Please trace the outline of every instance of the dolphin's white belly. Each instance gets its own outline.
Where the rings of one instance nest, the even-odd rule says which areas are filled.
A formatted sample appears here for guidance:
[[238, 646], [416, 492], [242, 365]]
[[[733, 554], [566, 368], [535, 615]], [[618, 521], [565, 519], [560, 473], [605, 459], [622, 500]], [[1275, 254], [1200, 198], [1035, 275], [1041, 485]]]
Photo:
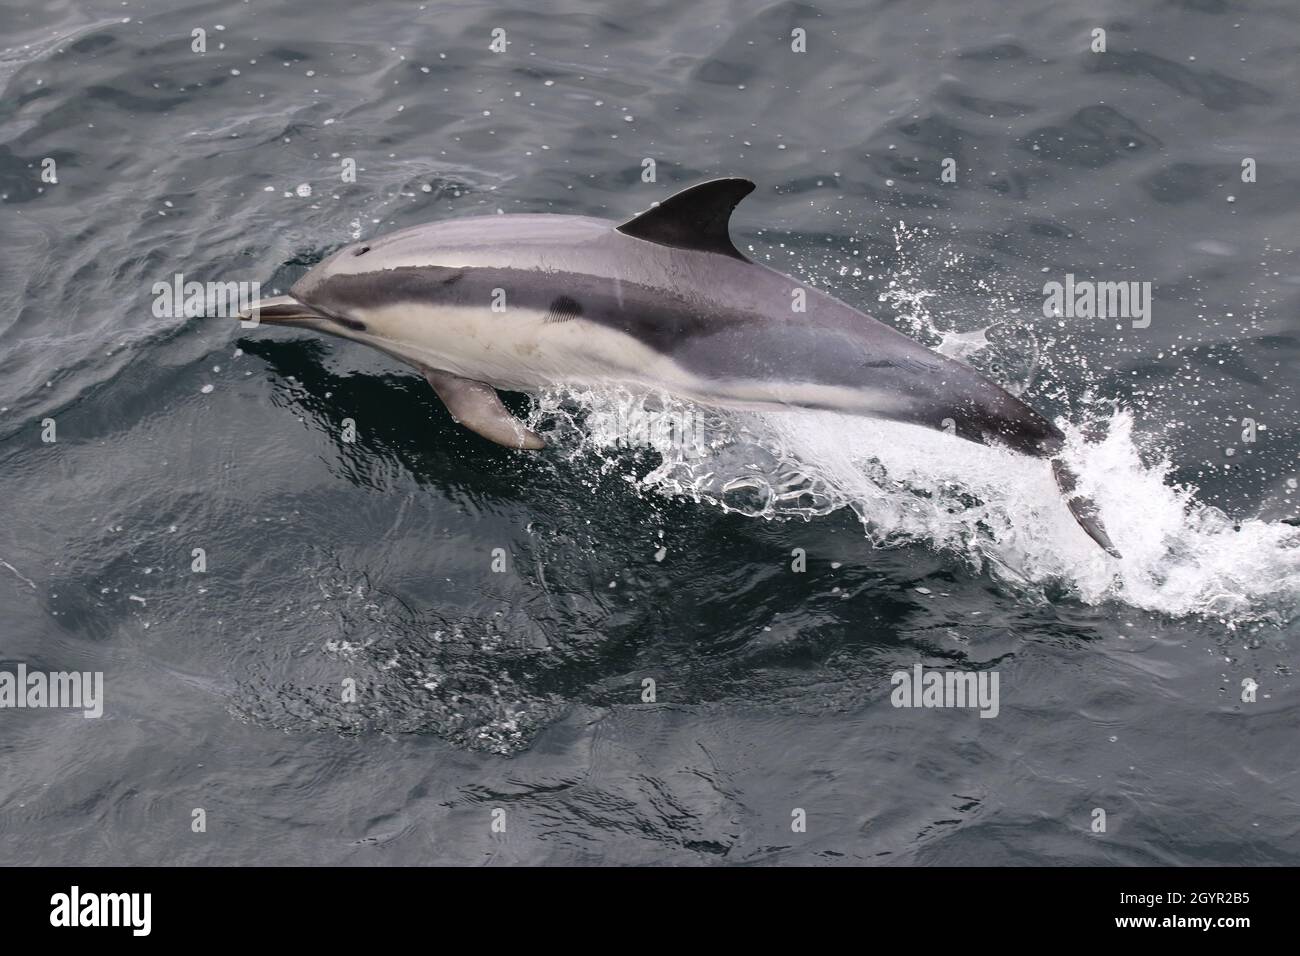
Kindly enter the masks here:
[[504, 388], [529, 391], [562, 383], [586, 384], [645, 381], [658, 382], [668, 389], [691, 389], [696, 379], [671, 359], [623, 333], [580, 319], [547, 322], [545, 313], [513, 306], [500, 313], [481, 307], [431, 306], [404, 304], [362, 310], [358, 316], [375, 335], [372, 344], [412, 362]]
[[732, 408], [769, 408], [781, 406], [828, 408], [857, 414], [888, 413], [893, 402], [891, 395], [874, 396], [862, 389], [777, 380], [707, 378], [686, 369], [671, 357], [614, 328], [580, 318], [550, 322], [543, 311], [514, 307], [495, 313], [482, 307], [428, 306], [413, 303], [365, 309], [357, 315], [374, 333], [355, 336], [416, 366], [425, 366], [504, 389], [531, 392], [563, 384], [583, 386], [612, 384], [672, 393], [684, 398]]

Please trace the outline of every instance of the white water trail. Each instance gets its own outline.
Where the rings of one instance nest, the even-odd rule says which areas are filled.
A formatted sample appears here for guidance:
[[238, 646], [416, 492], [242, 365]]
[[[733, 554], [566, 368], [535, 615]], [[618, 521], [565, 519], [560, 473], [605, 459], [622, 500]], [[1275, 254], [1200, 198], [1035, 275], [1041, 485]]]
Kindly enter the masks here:
[[1111, 414], [1105, 439], [1085, 445], [1080, 427], [1067, 426], [1066, 458], [1079, 474], [1081, 491], [1094, 499], [1123, 560], [1112, 559], [1084, 534], [1067, 509], [1046, 462], [911, 426], [821, 411], [723, 412], [664, 395], [639, 396], [622, 389], [562, 389], [541, 394], [530, 425], [549, 429], [552, 442], [573, 457], [595, 454], [607, 468], [619, 467], [617, 448], [638, 445], [656, 450], [662, 462], [637, 479], [644, 489], [704, 502], [737, 513], [765, 519], [813, 518], [847, 507], [861, 520], [865, 547], [927, 546], [1026, 593], [1063, 586], [1086, 605], [1114, 601], [1173, 616], [1203, 615], [1230, 625], [1253, 620], [1290, 621], [1300, 605], [1300, 528], [1256, 519], [1237, 522], [1166, 481], [1169, 462], [1143, 463], [1134, 437], [1132, 416], [1122, 410]]

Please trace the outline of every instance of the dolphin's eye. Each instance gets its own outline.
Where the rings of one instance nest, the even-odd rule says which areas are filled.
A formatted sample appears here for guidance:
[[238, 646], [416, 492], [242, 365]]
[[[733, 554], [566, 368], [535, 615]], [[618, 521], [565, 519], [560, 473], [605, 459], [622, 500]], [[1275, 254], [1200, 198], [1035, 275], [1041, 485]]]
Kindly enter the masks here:
[[371, 247], [367, 246], [363, 246], [354, 252], [354, 256], [359, 256], [369, 252]]

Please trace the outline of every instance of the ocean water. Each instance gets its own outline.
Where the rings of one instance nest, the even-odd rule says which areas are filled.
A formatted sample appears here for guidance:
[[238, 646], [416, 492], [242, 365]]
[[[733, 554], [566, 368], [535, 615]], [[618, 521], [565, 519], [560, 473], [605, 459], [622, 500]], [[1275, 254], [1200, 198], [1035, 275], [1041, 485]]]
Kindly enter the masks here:
[[[1300, 11], [1287, 2], [975, 2], [538, 4], [3, 2], [0, 25], [0, 671], [103, 672], [103, 712], [0, 708], [0, 862], [11, 864], [1294, 864], [1300, 861], [1297, 618], [1300, 613], [1300, 447], [1300, 173]], [[285, 288], [323, 256], [351, 240], [451, 216], [551, 212], [624, 218], [696, 180], [728, 174], [759, 184], [732, 219], [737, 247], [978, 368], [1064, 425], [1070, 458], [1125, 559], [1108, 559], [1073, 524], [1044, 464], [917, 430], [817, 411], [722, 412], [666, 396], [570, 387], [506, 400], [551, 442], [539, 455], [500, 450], [457, 426], [416, 372], [359, 345], [213, 318], [157, 316], [153, 286], [175, 276]], [[917, 666], [998, 676], [998, 713], [893, 706], [894, 676]], [[1147, 320], [1044, 314], [1045, 282], [1150, 282]], [[694, 427], [628, 443], [625, 424], [650, 411]]]

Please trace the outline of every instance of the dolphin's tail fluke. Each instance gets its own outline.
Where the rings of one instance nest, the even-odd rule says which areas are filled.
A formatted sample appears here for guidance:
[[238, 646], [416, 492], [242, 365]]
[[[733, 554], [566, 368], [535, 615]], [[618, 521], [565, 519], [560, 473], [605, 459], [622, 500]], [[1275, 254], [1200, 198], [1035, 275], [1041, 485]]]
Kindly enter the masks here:
[[1076, 493], [1079, 478], [1060, 456], [1066, 444], [1066, 437], [1057, 426], [1018, 399], [998, 389], [1003, 404], [991, 412], [977, 408], [964, 420], [968, 423], [963, 431], [961, 418], [957, 432], [958, 436], [981, 444], [1002, 446], [1023, 454], [1050, 461], [1056, 483], [1064, 497], [1068, 508], [1084, 532], [1109, 554], [1117, 558], [1123, 557], [1111, 540], [1100, 518], [1099, 510], [1094, 500]]
[[1051, 463], [1054, 476], [1059, 489], [1066, 498], [1067, 506], [1082, 529], [1109, 554], [1117, 558], [1123, 557], [1114, 545], [1100, 519], [1098, 507], [1092, 499], [1074, 493], [1077, 487], [1077, 476], [1061, 458], [1054, 458]]

